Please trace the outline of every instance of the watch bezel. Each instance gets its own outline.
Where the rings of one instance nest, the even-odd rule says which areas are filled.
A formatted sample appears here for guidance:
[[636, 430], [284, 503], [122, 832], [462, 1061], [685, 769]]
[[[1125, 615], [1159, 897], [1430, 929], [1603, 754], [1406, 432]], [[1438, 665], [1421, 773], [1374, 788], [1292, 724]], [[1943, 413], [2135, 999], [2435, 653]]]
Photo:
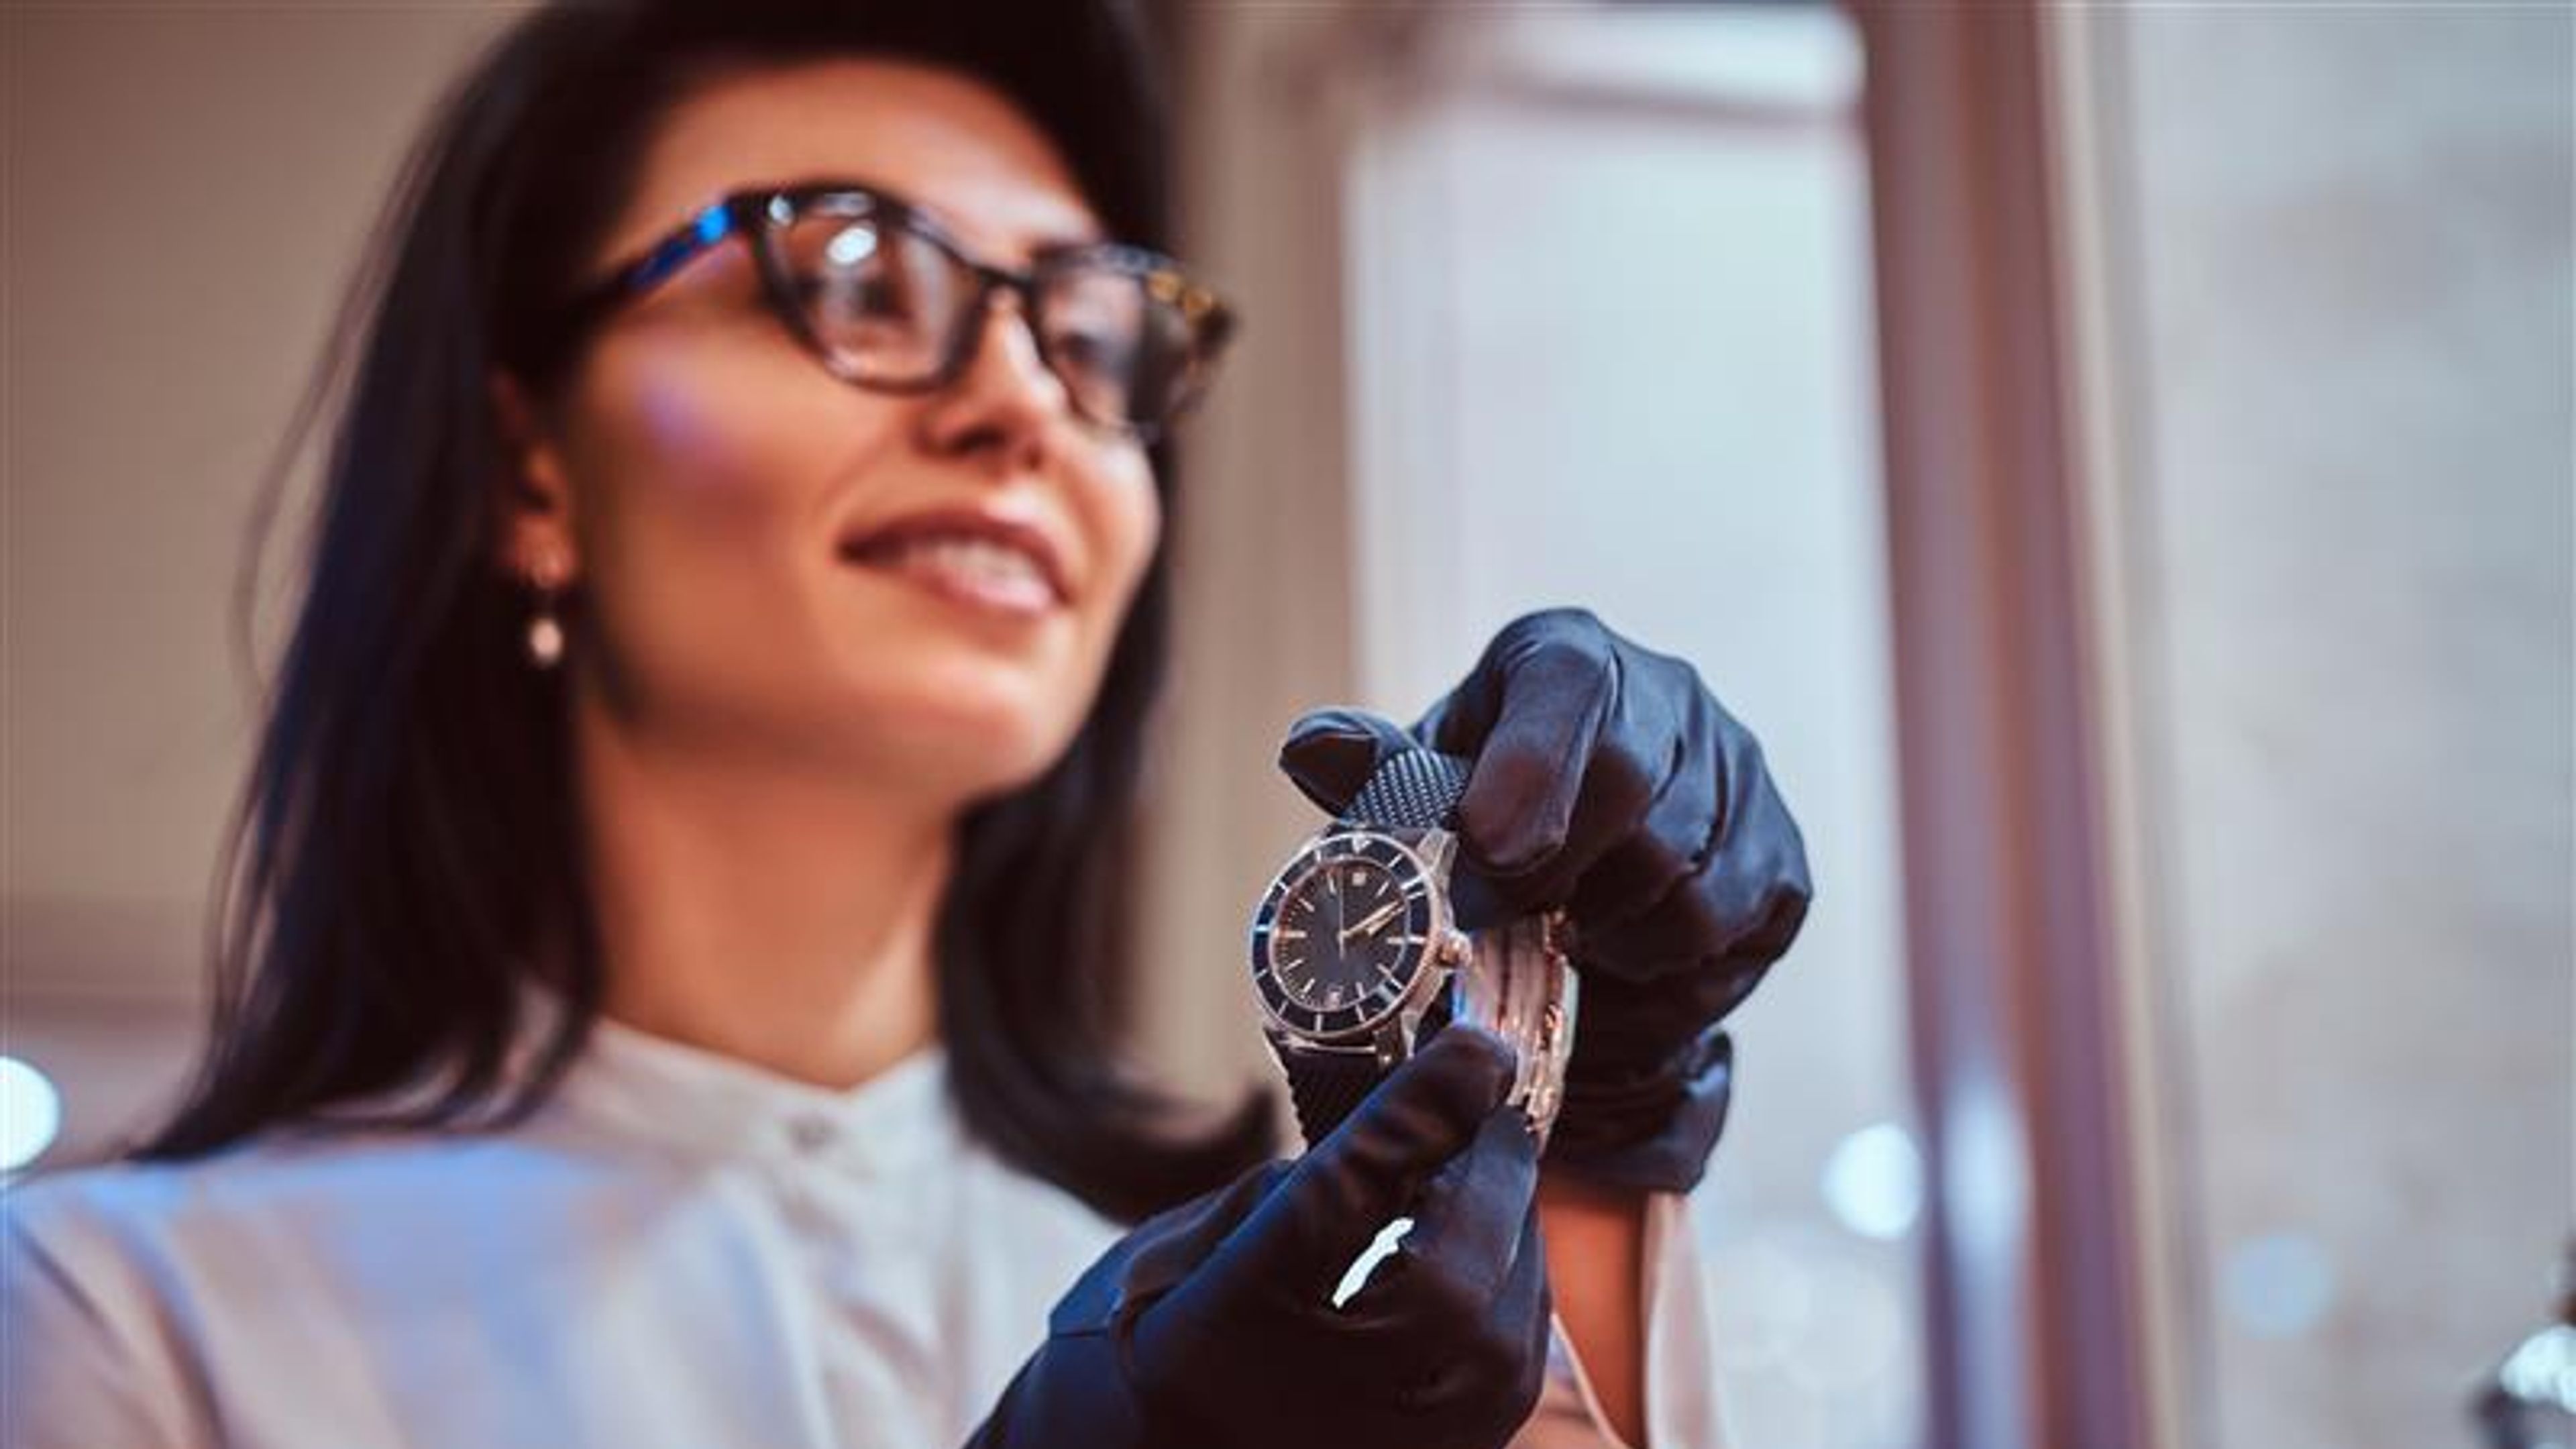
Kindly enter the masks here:
[[[1299, 1039], [1320, 1044], [1338, 1044], [1368, 1037], [1435, 990], [1440, 973], [1432, 968], [1450, 928], [1446, 888], [1428, 859], [1407, 840], [1381, 830], [1350, 826], [1321, 834], [1307, 842], [1274, 876], [1254, 914], [1249, 937], [1249, 953], [1257, 1002], [1266, 1023]], [[1397, 875], [1401, 894], [1406, 871], [1426, 886], [1418, 899], [1410, 900], [1404, 926], [1419, 944], [1404, 957], [1407, 964], [1401, 984], [1337, 1009], [1315, 1008], [1297, 1000], [1277, 975], [1272, 935], [1279, 911], [1294, 890], [1325, 864], [1351, 858], [1371, 861]]]

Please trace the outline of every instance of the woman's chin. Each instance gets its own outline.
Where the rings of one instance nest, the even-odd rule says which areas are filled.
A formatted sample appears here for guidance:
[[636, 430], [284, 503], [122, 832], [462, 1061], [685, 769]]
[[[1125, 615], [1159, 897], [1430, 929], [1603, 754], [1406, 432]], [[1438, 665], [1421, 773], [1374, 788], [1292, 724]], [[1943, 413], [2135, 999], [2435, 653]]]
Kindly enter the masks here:
[[873, 765], [894, 779], [919, 783], [971, 803], [1018, 789], [1044, 774], [1063, 754], [1080, 724], [1079, 715], [1024, 699], [994, 698], [967, 692], [950, 692], [926, 698], [881, 702], [871, 715], [866, 746]]
[[1080, 728], [1096, 689], [1059, 671], [1001, 667], [955, 667], [955, 661], [903, 661], [945, 667], [889, 668], [882, 657], [864, 674], [854, 670], [817, 688], [817, 671], [807, 671], [801, 683], [779, 678], [775, 669], [720, 682], [720, 687], [659, 695], [643, 715], [663, 726], [647, 731], [682, 747], [738, 754], [762, 768], [810, 771], [818, 788], [852, 784], [872, 793], [897, 793], [962, 808], [1033, 782], [1059, 760]]

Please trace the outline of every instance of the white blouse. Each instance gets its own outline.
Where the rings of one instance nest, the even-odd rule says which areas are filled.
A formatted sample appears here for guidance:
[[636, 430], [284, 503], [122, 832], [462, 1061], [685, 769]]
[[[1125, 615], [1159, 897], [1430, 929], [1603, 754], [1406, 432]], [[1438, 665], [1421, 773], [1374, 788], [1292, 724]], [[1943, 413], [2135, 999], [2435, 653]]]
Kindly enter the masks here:
[[[58, 1173], [0, 1190], [0, 1444], [15, 1449], [157, 1449], [166, 1446], [710, 1449], [714, 1447], [955, 1449], [1043, 1337], [1048, 1309], [1121, 1230], [1060, 1189], [1005, 1164], [969, 1135], [946, 1097], [943, 1055], [925, 1051], [858, 1089], [833, 1092], [603, 1020], [556, 1096], [524, 1125], [504, 1131], [315, 1137], [276, 1133], [191, 1164], [119, 1164]], [[1648, 1215], [1648, 1430], [1657, 1449], [1716, 1445], [1705, 1291], [1680, 1198], [1659, 1196]], [[1523, 1449], [1616, 1445], [1559, 1333], [1540, 1410], [1513, 1443]]]

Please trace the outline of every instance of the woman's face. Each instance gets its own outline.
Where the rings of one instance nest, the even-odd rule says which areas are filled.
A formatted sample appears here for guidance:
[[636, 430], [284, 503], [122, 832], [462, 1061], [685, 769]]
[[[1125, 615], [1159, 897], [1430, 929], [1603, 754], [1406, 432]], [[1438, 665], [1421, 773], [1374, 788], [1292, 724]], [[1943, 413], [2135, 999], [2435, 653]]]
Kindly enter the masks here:
[[[869, 775], [960, 803], [1026, 783], [1060, 756], [1091, 706], [1118, 628], [1155, 547], [1161, 518], [1143, 448], [1079, 420], [1009, 300], [991, 309], [970, 367], [946, 389], [912, 396], [863, 391], [832, 376], [764, 307], [749, 247], [728, 239], [609, 318], [522, 463], [528, 499], [511, 518], [508, 561], [524, 576], [555, 550], [582, 602], [573, 658], [581, 689], [631, 731], [695, 749], [756, 752], [765, 763]], [[730, 189], [820, 178], [866, 181], [919, 203], [983, 260], [1021, 267], [1044, 244], [1098, 238], [1101, 227], [1049, 140], [996, 91], [952, 73], [894, 60], [841, 59], [739, 73], [697, 90], [665, 118], [633, 197], [591, 267], [601, 275]], [[979, 534], [1047, 555], [1040, 585], [1016, 564], [936, 542]]]

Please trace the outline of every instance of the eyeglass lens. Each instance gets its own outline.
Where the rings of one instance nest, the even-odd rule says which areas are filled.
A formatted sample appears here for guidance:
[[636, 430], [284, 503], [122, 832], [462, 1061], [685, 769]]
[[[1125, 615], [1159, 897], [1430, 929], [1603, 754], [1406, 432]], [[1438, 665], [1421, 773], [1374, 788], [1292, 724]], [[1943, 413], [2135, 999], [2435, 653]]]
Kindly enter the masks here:
[[[983, 280], [971, 266], [897, 215], [870, 209], [822, 208], [803, 213], [775, 235], [791, 289], [816, 339], [853, 380], [892, 387], [925, 386], [940, 377], [980, 327]], [[1077, 412], [1102, 424], [1148, 426], [1164, 421], [1181, 403], [1199, 341], [1191, 317], [1148, 276], [1099, 259], [1042, 269], [1033, 300], [1033, 328], [1042, 358], [1062, 381]]]

